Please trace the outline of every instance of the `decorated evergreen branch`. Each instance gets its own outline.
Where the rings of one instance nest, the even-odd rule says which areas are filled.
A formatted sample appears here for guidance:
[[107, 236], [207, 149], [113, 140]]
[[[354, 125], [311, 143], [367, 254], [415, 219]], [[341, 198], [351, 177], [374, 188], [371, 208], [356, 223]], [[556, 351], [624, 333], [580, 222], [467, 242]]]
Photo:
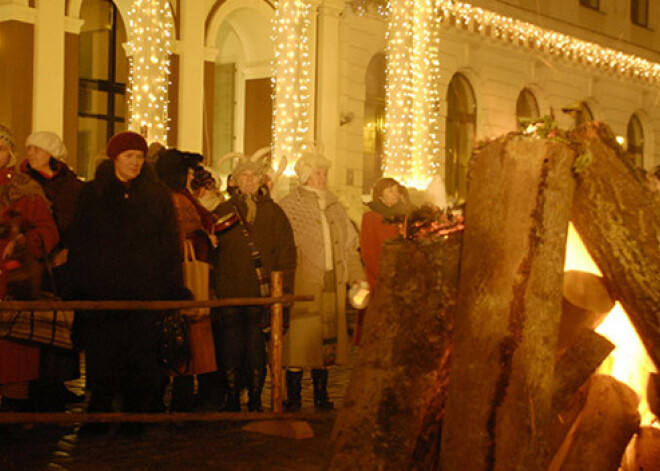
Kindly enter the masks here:
[[440, 237], [444, 237], [451, 233], [464, 230], [464, 216], [453, 214], [450, 209], [444, 210], [434, 205], [426, 204], [405, 214], [384, 219], [385, 222], [398, 225], [399, 233], [403, 238], [418, 242], [430, 242]]

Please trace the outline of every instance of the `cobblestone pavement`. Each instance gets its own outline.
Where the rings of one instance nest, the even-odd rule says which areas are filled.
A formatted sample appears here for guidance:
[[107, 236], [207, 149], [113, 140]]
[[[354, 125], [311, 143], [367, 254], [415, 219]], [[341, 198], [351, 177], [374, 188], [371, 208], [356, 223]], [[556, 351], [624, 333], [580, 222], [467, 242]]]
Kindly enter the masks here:
[[[82, 440], [77, 439], [75, 427], [42, 425], [17, 433], [13, 431], [9, 436], [0, 434], [0, 471], [60, 470], [65, 471], [128, 471], [211, 470], [254, 471], [267, 470], [308, 471], [321, 470], [328, 458], [327, 447], [334, 420], [337, 414], [337, 410], [314, 414], [308, 422], [314, 431], [314, 438], [297, 440], [241, 430], [244, 422], [166, 424], [151, 424], [145, 433], [137, 437], [128, 437], [114, 434]], [[337, 408], [341, 408], [342, 399], [348, 383], [351, 366], [330, 368], [328, 391]], [[306, 370], [303, 381], [303, 412], [314, 412], [311, 379]], [[270, 387], [267, 383], [263, 394], [264, 405], [270, 404]], [[80, 388], [80, 383], [73, 383], [71, 389]]]

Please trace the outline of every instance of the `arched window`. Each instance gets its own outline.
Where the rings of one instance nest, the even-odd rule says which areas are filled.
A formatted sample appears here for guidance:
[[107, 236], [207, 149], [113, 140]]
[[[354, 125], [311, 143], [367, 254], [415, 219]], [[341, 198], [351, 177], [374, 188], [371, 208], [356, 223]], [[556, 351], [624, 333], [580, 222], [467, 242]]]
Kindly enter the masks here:
[[641, 123], [637, 115], [633, 114], [628, 122], [627, 131], [627, 153], [633, 156], [635, 164], [640, 167], [643, 166], [644, 148], [644, 135]]
[[372, 186], [382, 175], [383, 151], [385, 104], [386, 60], [384, 54], [379, 53], [372, 58], [368, 66], [365, 79], [365, 98], [363, 132], [363, 165], [362, 194], [370, 194]]
[[538, 103], [533, 93], [528, 88], [524, 88], [519, 95], [516, 104], [516, 114], [518, 126], [520, 128], [520, 120], [523, 119], [538, 118], [540, 114]]
[[595, 120], [593, 114], [590, 108], [584, 100], [580, 105], [575, 116], [575, 122], [576, 126]]
[[457, 73], [453, 77], [449, 85], [447, 95], [447, 107], [445, 153], [445, 179], [447, 194], [450, 198], [459, 199], [465, 198], [467, 190], [467, 164], [472, 152], [476, 130], [476, 99], [471, 85], [464, 75]]
[[77, 141], [77, 173], [84, 177], [93, 177], [97, 157], [101, 155], [109, 138], [115, 133], [126, 129], [126, 84], [128, 80], [128, 61], [121, 46], [126, 40], [126, 33], [116, 7], [111, 0], [84, 0], [81, 6], [81, 18], [84, 22], [80, 35], [79, 70], [78, 128]]

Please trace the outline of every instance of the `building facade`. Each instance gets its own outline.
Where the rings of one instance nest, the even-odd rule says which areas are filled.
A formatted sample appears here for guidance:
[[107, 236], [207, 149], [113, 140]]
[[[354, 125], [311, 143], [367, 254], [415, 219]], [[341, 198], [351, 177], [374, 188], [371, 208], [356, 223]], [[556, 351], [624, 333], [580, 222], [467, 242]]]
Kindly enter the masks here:
[[[445, 179], [449, 198], [460, 199], [465, 193], [467, 160], [476, 142], [518, 129], [518, 118], [552, 114], [561, 127], [570, 128], [577, 121], [595, 119], [608, 123], [640, 165], [649, 168], [660, 163], [660, 85], [654, 65], [660, 64], [660, 4], [646, 0], [476, 0], [463, 4], [438, 0], [440, 36], [440, 141], [444, 148], [438, 168]], [[68, 163], [82, 175], [89, 177], [109, 135], [127, 127], [129, 113], [128, 94], [127, 20], [132, 0], [0, 0], [0, 122], [13, 129], [22, 154], [22, 144], [30, 131], [49, 130], [62, 135], [69, 151]], [[209, 163], [216, 163], [227, 151], [251, 152], [272, 142], [272, 26], [276, 2], [267, 0], [173, 0], [168, 3], [174, 16], [175, 36], [170, 71], [168, 145], [203, 153]], [[330, 177], [331, 186], [343, 199], [357, 222], [362, 209], [361, 201], [379, 175], [383, 159], [386, 92], [387, 19], [377, 12], [378, 1], [308, 0], [312, 6], [310, 55], [313, 63], [310, 140], [322, 143], [325, 154], [335, 162]], [[607, 50], [646, 60], [652, 78], [640, 76], [638, 69], [591, 63], [588, 55]], [[526, 35], [533, 29], [545, 35], [545, 43], [536, 47]], [[577, 116], [564, 115], [562, 108], [577, 104]]]

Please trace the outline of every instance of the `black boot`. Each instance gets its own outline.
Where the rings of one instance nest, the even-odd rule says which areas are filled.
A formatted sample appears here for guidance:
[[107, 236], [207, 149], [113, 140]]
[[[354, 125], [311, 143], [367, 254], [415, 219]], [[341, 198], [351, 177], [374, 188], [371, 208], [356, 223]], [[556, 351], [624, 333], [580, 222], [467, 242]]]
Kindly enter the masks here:
[[249, 411], [262, 412], [263, 410], [261, 399], [262, 392], [266, 374], [266, 368], [256, 369], [251, 371], [251, 375], [248, 386], [248, 407]]
[[239, 370], [236, 368], [233, 368], [226, 370], [227, 388], [228, 390], [226, 403], [222, 410], [226, 412], [240, 412], [240, 395], [239, 374]]
[[284, 403], [284, 409], [288, 412], [295, 412], [301, 410], [301, 395], [303, 371], [294, 371], [286, 369], [286, 377], [287, 399]]
[[194, 378], [191, 374], [186, 376], [173, 376], [172, 385], [170, 411], [175, 412], [188, 412], [192, 410], [194, 395]]
[[314, 394], [314, 406], [319, 409], [329, 410], [334, 408], [334, 403], [329, 400], [327, 392], [328, 369], [312, 369], [312, 374]]
[[[104, 391], [95, 391], [93, 390], [90, 395], [90, 400], [87, 408], [88, 412], [112, 412], [113, 408], [113, 395], [109, 394]], [[77, 432], [77, 437], [80, 439], [92, 438], [100, 435], [104, 435], [110, 432], [110, 423], [87, 422], [81, 426]]]

